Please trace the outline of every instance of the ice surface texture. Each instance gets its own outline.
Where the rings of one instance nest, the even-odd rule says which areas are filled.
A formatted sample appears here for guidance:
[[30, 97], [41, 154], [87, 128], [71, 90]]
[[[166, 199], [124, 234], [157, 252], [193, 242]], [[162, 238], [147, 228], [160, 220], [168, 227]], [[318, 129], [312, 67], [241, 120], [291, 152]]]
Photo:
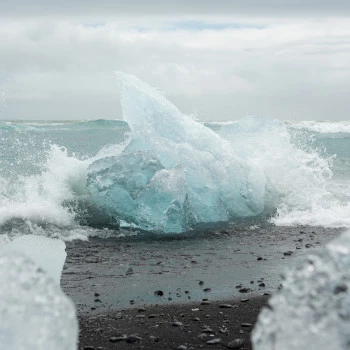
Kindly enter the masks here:
[[2, 287], [0, 289], [0, 317], [2, 321], [0, 325], [0, 349], [15, 350], [76, 350], [78, 328], [74, 305], [55, 282], [44, 273], [37, 265], [20, 253], [8, 252], [0, 255], [0, 279]]
[[349, 349], [350, 345], [350, 230], [340, 237], [328, 244], [327, 247], [298, 260], [286, 274], [282, 290], [272, 297], [269, 303], [272, 308], [266, 308], [260, 313], [257, 324], [253, 333], [254, 350], [265, 350], [282, 349], [286, 350], [307, 349], [311, 350], [334, 349]]
[[169, 232], [183, 232], [200, 223], [227, 221], [235, 217], [253, 216], [260, 213], [264, 207], [265, 176], [258, 169], [236, 155], [240, 152], [232, 152], [231, 145], [212, 130], [184, 115], [171, 103], [155, 89], [133, 76], [118, 73], [121, 89], [121, 103], [123, 111], [123, 118], [131, 128], [131, 137], [116, 156], [102, 158], [91, 164], [88, 170], [87, 185], [97, 206], [106, 210], [113, 221], [136, 226], [142, 229]]
[[1, 252], [17, 252], [22, 253], [29, 258], [45, 271], [59, 286], [63, 266], [66, 258], [65, 243], [58, 239], [53, 239], [42, 236], [30, 235], [25, 235], [15, 239], [1, 248]]

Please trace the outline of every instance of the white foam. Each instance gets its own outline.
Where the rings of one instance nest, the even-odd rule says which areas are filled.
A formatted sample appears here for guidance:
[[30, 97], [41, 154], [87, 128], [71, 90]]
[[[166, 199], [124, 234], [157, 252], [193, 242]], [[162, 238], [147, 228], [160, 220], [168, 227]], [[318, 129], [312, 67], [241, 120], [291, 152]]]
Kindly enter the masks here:
[[71, 224], [74, 220], [75, 215], [72, 211], [69, 205], [65, 206], [63, 204], [75, 199], [86, 191], [85, 187], [87, 163], [86, 161], [81, 161], [73, 157], [69, 157], [65, 148], [53, 145], [48, 156], [46, 165], [41, 174], [27, 177], [21, 176], [15, 180], [9, 180], [1, 179], [0, 184], [0, 225], [4, 225], [7, 221], [16, 219], [29, 220], [33, 223], [38, 223], [45, 224], [49, 223], [63, 226]]
[[334, 121], [330, 122], [326, 121], [302, 121], [298, 122], [291, 122], [291, 126], [295, 128], [302, 128], [310, 130], [315, 132], [322, 133], [350, 133], [350, 122], [348, 121]]

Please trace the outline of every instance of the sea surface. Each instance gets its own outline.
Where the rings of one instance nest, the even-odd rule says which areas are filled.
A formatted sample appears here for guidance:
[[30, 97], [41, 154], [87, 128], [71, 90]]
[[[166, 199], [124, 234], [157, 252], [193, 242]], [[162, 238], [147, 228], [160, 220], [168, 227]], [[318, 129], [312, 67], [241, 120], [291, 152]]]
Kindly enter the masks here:
[[181, 234], [220, 227], [252, 227], [309, 225], [335, 228], [350, 227], [350, 121], [285, 121], [255, 117], [250, 117], [228, 122], [202, 122], [183, 115], [170, 102], [142, 83], [124, 77], [124, 91], [122, 103], [125, 120], [39, 121], [0, 121], [0, 227], [1, 239], [6, 240], [14, 236], [32, 233], [69, 240], [92, 237], [116, 237], [128, 235]]

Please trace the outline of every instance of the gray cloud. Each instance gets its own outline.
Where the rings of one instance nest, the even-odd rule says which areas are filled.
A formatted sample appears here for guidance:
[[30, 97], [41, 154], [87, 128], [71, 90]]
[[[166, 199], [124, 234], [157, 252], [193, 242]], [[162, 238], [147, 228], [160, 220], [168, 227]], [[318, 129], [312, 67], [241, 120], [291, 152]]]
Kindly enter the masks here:
[[0, 97], [5, 91], [5, 107], [0, 109], [0, 119], [75, 119], [120, 118], [120, 110], [117, 83], [112, 72], [116, 69], [136, 75], [160, 89], [183, 111], [187, 113], [197, 110], [200, 119], [213, 120], [237, 119], [248, 114], [276, 117], [282, 119], [349, 119], [350, 111], [347, 93], [350, 89], [350, 23], [347, 18], [326, 18], [320, 19], [281, 17], [268, 18], [256, 17], [239, 18], [226, 16], [198, 16], [189, 20], [187, 16], [152, 17], [140, 16], [112, 19], [107, 17], [101, 22], [88, 22], [64, 16], [54, 19], [35, 16], [19, 20], [19, 17], [2, 20], [0, 26]]
[[26, 15], [45, 14], [58, 15], [60, 14], [82, 16], [90, 15], [94, 16], [105, 15], [126, 15], [167, 14], [171, 15], [182, 14], [205, 14], [216, 15], [220, 14], [227, 15], [243, 14], [256, 15], [270, 15], [283, 14], [288, 16], [295, 15], [315, 14], [334, 15], [344, 15], [350, 13], [350, 6], [349, 1], [345, 0], [292, 0], [246, 0], [242, 1], [230, 0], [165, 0], [161, 1], [157, 0], [104, 0], [100, 1], [92, 0], [78, 0], [74, 1], [68, 0], [55, 1], [39, 0], [19, 0], [15, 1], [9, 0], [2, 0], [0, 4], [0, 13], [5, 16], [14, 15]]

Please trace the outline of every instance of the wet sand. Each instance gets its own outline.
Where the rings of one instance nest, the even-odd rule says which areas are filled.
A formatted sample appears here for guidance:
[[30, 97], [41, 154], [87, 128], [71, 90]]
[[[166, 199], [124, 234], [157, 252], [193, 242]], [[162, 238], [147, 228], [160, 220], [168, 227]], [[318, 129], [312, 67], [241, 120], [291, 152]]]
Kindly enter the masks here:
[[[76, 241], [67, 243], [67, 258], [61, 282], [62, 288], [75, 301], [80, 323], [80, 349], [124, 349], [177, 349], [181, 344], [188, 349], [223, 347], [236, 338], [245, 340], [245, 350], [250, 348], [249, 336], [260, 309], [266, 302], [269, 294], [273, 293], [281, 286], [281, 273], [296, 258], [322, 246], [340, 234], [344, 230], [313, 227], [299, 227], [295, 228], [270, 226], [264, 228], [256, 227], [238, 229], [228, 228], [206, 232], [172, 236], [141, 234], [133, 237], [93, 238], [86, 242]], [[122, 337], [135, 334], [142, 339], [135, 338], [136, 343], [129, 343]], [[205, 325], [211, 328], [212, 332], [206, 331], [207, 336], [200, 336]], [[217, 344], [207, 344], [207, 340], [221, 339]], [[233, 308], [220, 308], [220, 304], [231, 304]], [[251, 323], [250, 327], [242, 327], [242, 323]], [[172, 325], [175, 320], [182, 325]]]

